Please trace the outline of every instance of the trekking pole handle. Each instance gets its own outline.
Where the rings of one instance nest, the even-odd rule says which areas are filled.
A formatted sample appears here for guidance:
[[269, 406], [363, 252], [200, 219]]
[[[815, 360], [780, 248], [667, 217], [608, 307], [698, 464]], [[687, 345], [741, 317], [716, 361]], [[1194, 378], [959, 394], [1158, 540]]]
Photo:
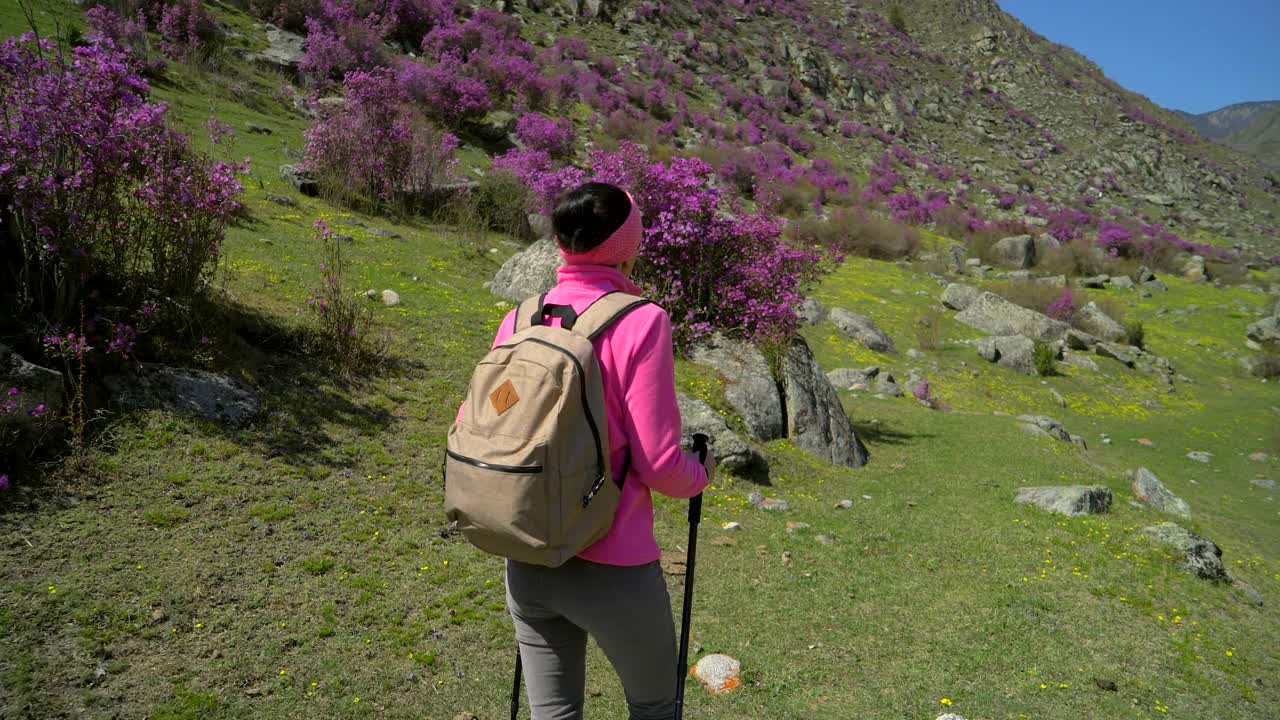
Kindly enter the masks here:
[[[692, 437], [692, 451], [698, 455], [700, 461], [705, 465], [706, 460], [709, 449], [708, 443], [710, 438], [705, 434], [701, 433], [695, 433]], [[700, 493], [691, 499], [689, 510], [689, 520], [690, 524], [697, 524], [700, 518], [703, 495]]]

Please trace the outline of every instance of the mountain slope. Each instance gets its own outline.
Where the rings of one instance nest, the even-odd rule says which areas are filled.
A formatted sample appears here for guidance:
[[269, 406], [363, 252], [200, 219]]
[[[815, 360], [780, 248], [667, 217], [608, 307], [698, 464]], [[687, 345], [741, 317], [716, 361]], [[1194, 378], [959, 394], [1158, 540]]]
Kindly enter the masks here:
[[1280, 169], [1280, 102], [1271, 111], [1257, 119], [1245, 128], [1230, 135], [1223, 139], [1223, 143], [1255, 158], [1267, 166]]
[[1247, 128], [1260, 118], [1270, 112], [1280, 108], [1280, 101], [1265, 101], [1261, 102], [1249, 102], [1233, 104], [1207, 113], [1194, 114], [1181, 111], [1174, 111], [1194, 127], [1204, 137], [1213, 140], [1222, 140]]

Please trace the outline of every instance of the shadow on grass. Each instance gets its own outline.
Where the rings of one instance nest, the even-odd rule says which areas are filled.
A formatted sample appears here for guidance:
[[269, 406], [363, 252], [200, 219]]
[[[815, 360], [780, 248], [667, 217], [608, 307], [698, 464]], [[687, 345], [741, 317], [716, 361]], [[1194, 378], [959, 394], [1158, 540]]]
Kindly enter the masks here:
[[900, 445], [916, 439], [929, 439], [931, 435], [916, 433], [910, 433], [891, 427], [883, 422], [877, 423], [850, 421], [856, 434], [869, 448], [872, 452], [872, 462], [874, 462], [874, 445]]
[[349, 467], [353, 462], [332, 451], [335, 445], [351, 435], [376, 437], [393, 429], [397, 419], [388, 410], [359, 403], [355, 399], [364, 383], [381, 376], [403, 374], [407, 369], [394, 357], [383, 356], [374, 364], [350, 372], [311, 350], [299, 329], [282, 325], [277, 319], [237, 304], [222, 304], [218, 309], [220, 326], [226, 328], [228, 346], [222, 356], [227, 362], [219, 370], [248, 382], [258, 395], [262, 409], [244, 430], [219, 425], [236, 444], [255, 446], [266, 458], [278, 458], [295, 465], [323, 465], [336, 468]]

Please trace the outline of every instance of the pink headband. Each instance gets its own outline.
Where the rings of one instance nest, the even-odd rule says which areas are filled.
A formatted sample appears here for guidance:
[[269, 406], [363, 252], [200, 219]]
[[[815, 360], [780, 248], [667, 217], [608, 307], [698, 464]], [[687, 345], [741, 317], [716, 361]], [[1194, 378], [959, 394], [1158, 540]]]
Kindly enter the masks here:
[[626, 194], [631, 204], [629, 215], [622, 225], [601, 244], [584, 253], [571, 253], [561, 247], [560, 252], [567, 265], [600, 265], [611, 266], [618, 265], [637, 254], [643, 235], [643, 229], [640, 211], [633, 197], [628, 193]]

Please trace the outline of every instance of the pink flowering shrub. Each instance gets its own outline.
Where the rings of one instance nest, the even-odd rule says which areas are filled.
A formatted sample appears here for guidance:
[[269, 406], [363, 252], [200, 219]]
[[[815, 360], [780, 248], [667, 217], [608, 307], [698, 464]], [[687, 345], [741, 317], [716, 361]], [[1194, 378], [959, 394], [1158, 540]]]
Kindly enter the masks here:
[[161, 38], [161, 47], [166, 56], [172, 59], [190, 61], [210, 52], [220, 38], [221, 32], [215, 19], [204, 7], [201, 0], [176, 0], [172, 3], [165, 5], [162, 11], [157, 30]]
[[1077, 309], [1075, 303], [1074, 297], [1069, 285], [1063, 287], [1061, 294], [1055, 299], [1045, 308], [1044, 313], [1050, 317], [1065, 322], [1069, 322], [1075, 314]]
[[376, 14], [362, 13], [355, 0], [321, 0], [317, 10], [305, 18], [306, 34], [304, 53], [299, 69], [310, 84], [320, 88], [327, 88], [343, 78], [346, 73], [357, 70], [367, 70], [387, 64], [384, 43], [389, 28], [384, 19]]
[[306, 133], [304, 165], [316, 174], [325, 193], [345, 203], [361, 206], [386, 207], [398, 200], [414, 203], [429, 197], [433, 188], [454, 175], [457, 140], [452, 135], [439, 131], [426, 122], [411, 102], [408, 94], [394, 73], [384, 67], [370, 71], [349, 73], [344, 80], [345, 103], [321, 117]]
[[0, 213], [13, 241], [0, 245], [0, 252], [13, 280], [0, 293], [13, 293], [18, 310], [52, 324], [80, 323], [82, 304], [135, 308], [147, 297], [166, 297], [180, 304], [200, 291], [215, 270], [225, 226], [240, 209], [238, 175], [248, 170], [243, 163], [212, 161], [192, 151], [188, 138], [167, 126], [165, 106], [147, 102], [148, 84], [130, 71], [125, 53], [106, 43], [61, 50], [51, 40], [37, 40], [30, 34], [0, 43], [0, 197], [6, 198]]
[[519, 118], [516, 129], [516, 136], [526, 148], [544, 151], [554, 158], [564, 158], [572, 154], [577, 134], [572, 123], [564, 116], [554, 121], [538, 113], [527, 113]]
[[408, 58], [402, 59], [397, 67], [399, 82], [407, 93], [415, 100], [423, 113], [451, 127], [466, 119], [482, 115], [490, 109], [489, 88], [483, 81], [464, 75], [461, 61], [456, 53], [449, 53], [440, 58], [434, 65], [428, 66]]

